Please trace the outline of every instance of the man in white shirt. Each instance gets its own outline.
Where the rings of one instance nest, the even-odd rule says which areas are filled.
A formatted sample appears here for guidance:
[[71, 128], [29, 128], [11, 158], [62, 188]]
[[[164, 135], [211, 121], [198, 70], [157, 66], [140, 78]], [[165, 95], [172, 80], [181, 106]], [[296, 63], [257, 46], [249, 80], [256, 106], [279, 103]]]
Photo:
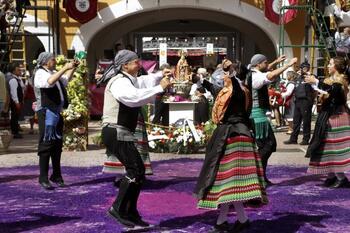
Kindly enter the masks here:
[[6, 74], [6, 78], [8, 83], [8, 90], [10, 94], [10, 99], [11, 121], [10, 119], [11, 126], [11, 130], [14, 138], [22, 138], [22, 136], [19, 132], [19, 122], [18, 124], [20, 113], [21, 115], [21, 109], [23, 104], [24, 96], [24, 84], [20, 77], [22, 72], [21, 73], [21, 69], [20, 64], [15, 62], [10, 64], [9, 67], [8, 71], [10, 71]]
[[154, 101], [155, 95], [164, 91], [170, 84], [170, 79], [161, 77], [170, 75], [170, 70], [164, 69], [162, 73], [141, 76], [137, 77], [140, 66], [137, 54], [128, 50], [120, 50], [115, 57], [114, 64], [107, 70], [99, 81], [102, 82], [108, 82], [105, 89], [103, 115], [102, 122], [103, 120], [102, 138], [103, 142], [106, 146], [106, 153], [115, 155], [118, 159], [126, 168], [126, 174], [121, 180], [118, 195], [108, 212], [113, 219], [128, 227], [140, 226], [145, 227], [150, 225], [147, 222], [143, 221], [137, 209], [137, 203], [140, 192], [145, 176], [145, 168], [139, 153], [134, 144], [135, 139], [133, 134], [135, 130], [140, 107], [146, 104]]
[[76, 67], [79, 64], [72, 62], [66, 63], [61, 70], [56, 71], [56, 61], [55, 57], [52, 53], [42, 52], [37, 59], [37, 66], [34, 72], [34, 83], [37, 106], [38, 123], [39, 127], [39, 138], [38, 151], [40, 172], [39, 181], [40, 185], [45, 189], [51, 190], [53, 188], [48, 179], [49, 161], [51, 157], [53, 171], [50, 180], [55, 183], [60, 187], [64, 187], [65, 185], [62, 176], [60, 163], [63, 143], [62, 139], [63, 129], [63, 119], [60, 113], [62, 109], [67, 108], [68, 104], [67, 94], [65, 88], [68, 82], [72, 77]]
[[268, 85], [274, 81], [289, 67], [293, 66], [297, 62], [297, 58], [293, 58], [285, 65], [269, 72], [275, 65], [285, 60], [285, 56], [281, 56], [273, 62], [269, 64], [265, 55], [257, 54], [251, 58], [251, 75], [248, 74], [247, 83], [252, 95], [252, 111], [250, 116], [253, 121], [256, 141], [261, 158], [264, 171], [265, 180], [267, 184], [273, 184], [268, 179], [266, 175], [266, 171], [268, 160], [272, 153], [276, 151], [277, 143], [269, 121], [266, 115], [266, 113], [270, 108], [268, 92]]

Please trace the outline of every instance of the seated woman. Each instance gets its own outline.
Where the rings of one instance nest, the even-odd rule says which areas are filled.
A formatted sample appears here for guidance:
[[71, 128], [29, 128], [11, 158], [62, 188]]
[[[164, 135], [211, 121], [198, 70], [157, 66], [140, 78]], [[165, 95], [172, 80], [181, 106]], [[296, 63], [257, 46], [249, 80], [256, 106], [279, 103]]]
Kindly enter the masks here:
[[[335, 57], [330, 60], [328, 67], [328, 71], [330, 76], [318, 85], [323, 91], [322, 106], [316, 122], [314, 133], [307, 151], [307, 157], [311, 157], [309, 165], [308, 172], [314, 174], [329, 174], [324, 183], [326, 187], [338, 188], [347, 186], [349, 182], [344, 173], [350, 170], [350, 138], [347, 136], [350, 135], [350, 111], [346, 103], [346, 98], [348, 91], [348, 79], [344, 74], [347, 65], [343, 57]], [[318, 83], [317, 78], [310, 76], [304, 80], [310, 83]]]

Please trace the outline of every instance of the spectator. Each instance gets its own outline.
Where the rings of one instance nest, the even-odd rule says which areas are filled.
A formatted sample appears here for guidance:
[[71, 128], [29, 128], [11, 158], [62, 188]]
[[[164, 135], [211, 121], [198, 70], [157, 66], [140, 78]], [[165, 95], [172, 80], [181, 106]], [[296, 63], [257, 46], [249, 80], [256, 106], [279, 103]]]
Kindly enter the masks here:
[[19, 120], [23, 104], [24, 96], [24, 85], [20, 77], [22, 72], [21, 69], [21, 64], [17, 63], [10, 63], [8, 71], [10, 71], [6, 74], [6, 78], [8, 83], [8, 90], [10, 94], [10, 103], [11, 117], [10, 121], [11, 125], [11, 131], [15, 139], [22, 138], [22, 135], [18, 132], [20, 131]]
[[56, 71], [56, 60], [54, 54], [47, 52], [42, 52], [37, 59], [37, 66], [34, 72], [34, 80], [35, 92], [37, 100], [37, 110], [39, 129], [39, 138], [38, 151], [40, 172], [39, 183], [44, 189], [50, 190], [53, 188], [48, 179], [49, 163], [51, 157], [53, 171], [50, 180], [55, 183], [60, 187], [65, 187], [61, 172], [61, 157], [63, 142], [63, 119], [60, 113], [63, 109], [68, 107], [68, 99], [66, 90], [66, 86], [71, 79], [78, 63], [73, 61], [65, 64], [59, 71]]

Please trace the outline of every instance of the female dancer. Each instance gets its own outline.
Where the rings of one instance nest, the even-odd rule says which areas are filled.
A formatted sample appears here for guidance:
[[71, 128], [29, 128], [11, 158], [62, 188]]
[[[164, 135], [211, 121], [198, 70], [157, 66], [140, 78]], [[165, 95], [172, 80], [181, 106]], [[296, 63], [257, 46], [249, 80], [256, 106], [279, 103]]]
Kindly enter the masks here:
[[[319, 88], [323, 90], [321, 99], [323, 100], [320, 112], [317, 119], [314, 133], [310, 144], [307, 151], [307, 156], [311, 156], [308, 172], [315, 174], [329, 174], [324, 183], [325, 187], [339, 188], [348, 185], [348, 180], [343, 172], [350, 170], [350, 111], [346, 104], [346, 98], [348, 91], [348, 80], [344, 73], [346, 69], [347, 65], [343, 57], [334, 57], [329, 62], [328, 67], [329, 77], [319, 84]], [[307, 77], [306, 82], [318, 84], [318, 80], [314, 77]]]
[[[213, 120], [217, 126], [207, 146], [205, 160], [195, 190], [195, 196], [199, 199], [198, 208], [211, 209], [220, 209], [219, 216], [215, 225], [211, 232], [238, 232], [248, 227], [250, 223], [243, 207], [243, 203], [250, 200], [257, 200], [261, 203], [267, 203], [263, 170], [259, 154], [257, 153], [249, 124], [249, 115], [247, 111], [249, 104], [249, 92], [242, 84], [240, 80], [232, 75], [224, 75], [225, 85], [221, 90], [216, 86], [203, 79], [203, 86], [211, 92], [216, 99], [212, 114]], [[228, 225], [227, 218], [230, 205], [234, 206], [238, 219], [232, 228]], [[224, 59], [223, 64], [224, 70], [228, 73], [232, 74], [233, 69], [231, 61]]]

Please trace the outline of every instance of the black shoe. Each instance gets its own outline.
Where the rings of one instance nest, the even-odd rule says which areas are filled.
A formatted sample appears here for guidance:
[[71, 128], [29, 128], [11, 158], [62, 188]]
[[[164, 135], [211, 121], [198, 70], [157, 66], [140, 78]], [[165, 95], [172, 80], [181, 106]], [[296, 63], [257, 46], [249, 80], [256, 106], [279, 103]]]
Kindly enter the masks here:
[[15, 139], [21, 139], [24, 137], [20, 134], [14, 134], [13, 137]]
[[337, 180], [336, 176], [335, 176], [331, 178], [327, 178], [324, 182], [324, 186], [326, 187], [329, 187], [333, 185], [334, 185]]
[[149, 227], [150, 225], [150, 224], [142, 220], [141, 216], [129, 215], [129, 218], [135, 225], [143, 227]]
[[54, 178], [50, 177], [50, 181], [55, 182], [53, 183], [57, 184], [58, 187], [65, 187], [65, 184], [62, 178]]
[[309, 142], [307, 141], [303, 141], [298, 144], [300, 145], [309, 145]]
[[242, 223], [237, 220], [234, 225], [233, 227], [230, 231], [230, 233], [238, 233], [250, 227], [250, 223], [249, 218], [248, 220], [243, 223]]
[[108, 211], [108, 214], [115, 220], [121, 224], [127, 227], [132, 228], [136, 225], [125, 215], [122, 215], [116, 211], [112, 206]]
[[288, 145], [289, 144], [297, 144], [297, 141], [287, 140], [288, 141], [284, 141], [283, 143]]
[[230, 230], [230, 226], [226, 220], [224, 223], [217, 225], [219, 224], [215, 224], [213, 228], [212, 229], [207, 232], [209, 233], [222, 233], [231, 232]]
[[53, 190], [53, 188], [49, 181], [39, 181], [39, 183], [44, 189], [49, 190]]
[[335, 188], [338, 188], [347, 187], [349, 182], [347, 178], [345, 177], [344, 179], [340, 180], [337, 179], [333, 185], [329, 187]]

